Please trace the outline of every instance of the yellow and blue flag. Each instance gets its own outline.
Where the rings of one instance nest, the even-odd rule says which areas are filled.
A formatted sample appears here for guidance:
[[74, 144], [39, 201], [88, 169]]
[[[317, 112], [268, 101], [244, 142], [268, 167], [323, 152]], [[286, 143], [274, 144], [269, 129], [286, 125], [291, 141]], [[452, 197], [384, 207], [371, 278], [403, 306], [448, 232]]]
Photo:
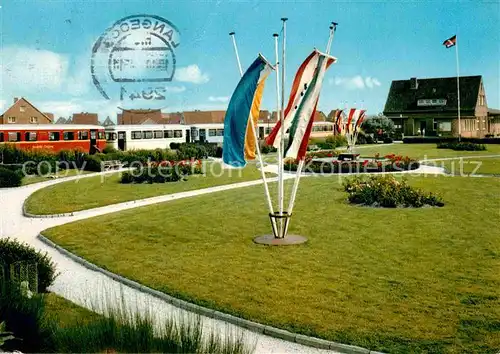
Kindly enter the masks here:
[[261, 102], [266, 78], [274, 68], [263, 56], [259, 54], [258, 58], [254, 61], [243, 75], [234, 92], [230, 100], [226, 113], [224, 121], [223, 160], [225, 164], [235, 167], [245, 167], [246, 161], [255, 159], [255, 150], [256, 138], [252, 130], [251, 123], [256, 127], [258, 122]]

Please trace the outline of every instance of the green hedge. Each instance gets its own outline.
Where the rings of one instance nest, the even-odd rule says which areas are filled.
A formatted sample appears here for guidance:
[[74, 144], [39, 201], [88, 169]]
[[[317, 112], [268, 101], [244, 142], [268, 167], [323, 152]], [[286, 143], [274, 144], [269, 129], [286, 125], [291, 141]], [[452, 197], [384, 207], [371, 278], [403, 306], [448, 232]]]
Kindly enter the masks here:
[[38, 276], [38, 292], [46, 292], [48, 287], [52, 285], [57, 275], [55, 269], [55, 265], [50, 258], [47, 253], [41, 253], [26, 243], [22, 243], [17, 240], [6, 238], [0, 239], [0, 266], [7, 270], [5, 273], [9, 279], [9, 272], [8, 272], [10, 265], [22, 261], [37, 264]]
[[470, 142], [444, 142], [437, 144], [437, 148], [440, 149], [450, 149], [458, 151], [484, 151], [486, 150], [486, 146], [482, 144], [478, 144]]
[[174, 182], [184, 180], [186, 180], [186, 176], [194, 174], [202, 174], [201, 161], [182, 161], [175, 163], [166, 162], [158, 163], [151, 163], [147, 166], [138, 168], [132, 171], [123, 172], [121, 179], [121, 183], [125, 184], [136, 183], [159, 183]]
[[0, 188], [17, 187], [21, 185], [23, 176], [22, 177], [22, 173], [20, 169], [14, 170], [0, 166]]

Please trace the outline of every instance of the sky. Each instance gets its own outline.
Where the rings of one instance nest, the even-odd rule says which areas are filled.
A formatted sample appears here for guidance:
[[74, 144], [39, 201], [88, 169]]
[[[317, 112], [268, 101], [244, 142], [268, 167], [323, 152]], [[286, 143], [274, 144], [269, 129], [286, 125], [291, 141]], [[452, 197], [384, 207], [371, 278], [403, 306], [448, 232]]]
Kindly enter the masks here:
[[[12, 104], [14, 97], [25, 97], [42, 111], [65, 117], [80, 111], [99, 113], [99, 119], [104, 120], [108, 115], [114, 121], [119, 108], [161, 108], [165, 112], [193, 110], [225, 109], [240, 76], [229, 32], [235, 31], [243, 71], [261, 52], [270, 62], [275, 62], [273, 33], [281, 33], [281, 17], [287, 17], [285, 92], [288, 97], [290, 85], [298, 67], [314, 48], [325, 51], [331, 20], [339, 23], [333, 41], [331, 53], [339, 61], [330, 67], [325, 78], [318, 108], [327, 112], [338, 107], [357, 107], [367, 109], [369, 115], [382, 112], [392, 80], [456, 76], [455, 48], [446, 49], [441, 42], [457, 33], [461, 76], [482, 74], [489, 107], [500, 108], [500, 1], [451, 2], [447, 1], [301, 1], [293, 2], [249, 1], [166, 1], [48, 0], [32, 1], [0, 0], [0, 109], [1, 113]], [[105, 99], [94, 83], [91, 74], [92, 49], [99, 38], [121, 18], [142, 14], [158, 16], [169, 21], [179, 32], [175, 49], [176, 69], [172, 82], [159, 83], [163, 89], [164, 100], [126, 99], [115, 96]], [[261, 109], [275, 110], [276, 106], [275, 75], [268, 78]], [[143, 90], [146, 84], [124, 83], [122, 87], [131, 92]]]

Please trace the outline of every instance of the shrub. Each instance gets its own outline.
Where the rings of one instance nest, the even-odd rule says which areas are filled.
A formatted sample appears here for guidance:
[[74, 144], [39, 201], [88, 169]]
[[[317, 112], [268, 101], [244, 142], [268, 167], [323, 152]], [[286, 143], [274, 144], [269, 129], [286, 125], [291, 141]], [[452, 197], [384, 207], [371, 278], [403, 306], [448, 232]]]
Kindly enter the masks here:
[[482, 144], [480, 144], [469, 142], [443, 142], [437, 144], [437, 148], [440, 149], [450, 149], [458, 151], [484, 151], [486, 150], [486, 146]]
[[333, 150], [324, 150], [320, 151], [311, 151], [307, 153], [307, 157], [314, 158], [327, 158], [334, 157], [338, 156], [338, 152]]
[[21, 170], [14, 170], [7, 168], [1, 167], [0, 165], [0, 188], [17, 187], [21, 185], [22, 181], [22, 174]]
[[151, 163], [144, 167], [137, 168], [133, 171], [123, 173], [120, 182], [124, 184], [137, 183], [159, 183], [174, 182], [182, 180], [186, 180], [186, 176], [193, 174], [202, 174], [201, 161], [197, 160], [192, 160], [190, 161], [181, 161], [173, 163], [173, 162], [166, 161], [159, 163]]
[[[0, 239], [0, 259], [4, 267], [7, 267], [17, 262], [23, 261], [37, 264], [38, 280], [38, 292], [46, 292], [48, 287], [52, 285], [57, 275], [55, 269], [55, 265], [47, 253], [41, 253], [29, 245], [16, 240], [12, 240], [8, 238]], [[6, 276], [9, 277], [8, 271]]]
[[102, 153], [106, 154], [115, 153], [118, 151], [118, 150], [113, 147], [114, 146], [108, 145], [102, 150]]
[[386, 175], [382, 176], [358, 176], [348, 179], [344, 183], [344, 189], [348, 194], [348, 199], [350, 203], [370, 206], [395, 208], [396, 207], [422, 207], [426, 205], [443, 207], [444, 205], [441, 197], [432, 193], [427, 193], [421, 190], [411, 187], [404, 178], [400, 181], [396, 180], [395, 176]]
[[385, 137], [383, 140], [383, 142], [387, 144], [388, 143], [393, 143], [393, 139], [390, 137]]
[[86, 155], [84, 159], [84, 170], [89, 171], [97, 172], [101, 172], [102, 170], [102, 161], [98, 154], [94, 154], [96, 155]]
[[277, 152], [277, 150], [274, 146], [265, 144], [261, 147], [261, 153], [264, 154], [272, 153]]

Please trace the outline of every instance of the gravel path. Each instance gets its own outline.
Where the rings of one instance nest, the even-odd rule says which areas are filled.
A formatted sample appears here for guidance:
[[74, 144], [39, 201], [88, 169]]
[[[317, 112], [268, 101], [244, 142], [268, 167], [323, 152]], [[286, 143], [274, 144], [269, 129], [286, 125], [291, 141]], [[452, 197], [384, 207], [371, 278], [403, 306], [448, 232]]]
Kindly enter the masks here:
[[[0, 189], [0, 204], [2, 208], [0, 215], [0, 237], [12, 237], [26, 242], [43, 251], [47, 251], [57, 265], [57, 270], [60, 274], [50, 290], [59, 295], [87, 308], [97, 310], [102, 307], [101, 302], [103, 298], [107, 299], [106, 304], [124, 304], [128, 310], [144, 312], [148, 311], [156, 316], [160, 320], [170, 316], [191, 318], [192, 314], [182, 309], [178, 308], [151, 295], [146, 294], [124, 285], [99, 272], [93, 271], [76, 262], [40, 241], [37, 237], [40, 232], [48, 228], [74, 221], [140, 206], [225, 190], [260, 184], [260, 180], [198, 190], [151, 198], [141, 201], [122, 203], [105, 207], [79, 212], [72, 216], [52, 218], [28, 218], [23, 216], [22, 211], [23, 202], [35, 191], [48, 186], [65, 181], [91, 177], [96, 174], [71, 177], [39, 183], [12, 189]], [[208, 331], [212, 330], [223, 336], [236, 336], [243, 335], [247, 343], [251, 345], [255, 344], [255, 353], [331, 353], [332, 351], [313, 348], [256, 333], [228, 323], [202, 316], [201, 318], [204, 328]], [[112, 173], [117, 171], [108, 171]]]

